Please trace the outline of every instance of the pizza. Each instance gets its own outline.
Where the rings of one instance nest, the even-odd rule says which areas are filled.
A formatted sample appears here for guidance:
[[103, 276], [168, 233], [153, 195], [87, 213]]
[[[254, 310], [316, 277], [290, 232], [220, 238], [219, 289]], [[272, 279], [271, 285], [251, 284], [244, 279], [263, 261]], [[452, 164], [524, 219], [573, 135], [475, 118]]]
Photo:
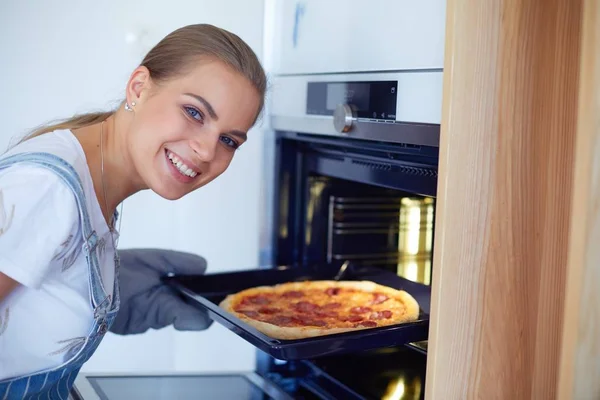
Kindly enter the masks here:
[[398, 324], [416, 320], [419, 314], [418, 302], [407, 292], [378, 284], [371, 281], [334, 281], [324, 280], [283, 283], [273, 286], [263, 286], [250, 288], [228, 296], [218, 305], [261, 332], [273, 338], [288, 340], [306, 338]]

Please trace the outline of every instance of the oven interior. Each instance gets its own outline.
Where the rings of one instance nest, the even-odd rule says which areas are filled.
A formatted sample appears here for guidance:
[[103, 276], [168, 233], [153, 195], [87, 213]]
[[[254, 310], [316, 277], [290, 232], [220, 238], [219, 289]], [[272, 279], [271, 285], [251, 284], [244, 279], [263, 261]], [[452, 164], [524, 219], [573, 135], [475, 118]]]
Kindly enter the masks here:
[[304, 258], [309, 260], [317, 254], [325, 255], [325, 261], [329, 264], [337, 264], [347, 261], [361, 265], [375, 267], [394, 272], [408, 279], [428, 285], [431, 281], [431, 265], [434, 207], [435, 200], [430, 197], [415, 196], [402, 191], [371, 186], [365, 184], [317, 175], [309, 175], [307, 184], [308, 198], [305, 211]]
[[431, 266], [435, 220], [435, 198], [437, 183], [437, 149], [431, 147], [335, 138], [280, 132], [277, 139], [277, 149], [274, 224], [274, 257], [276, 265], [339, 264], [348, 261], [362, 265], [370, 265], [399, 272], [408, 278], [429, 285], [431, 281]]

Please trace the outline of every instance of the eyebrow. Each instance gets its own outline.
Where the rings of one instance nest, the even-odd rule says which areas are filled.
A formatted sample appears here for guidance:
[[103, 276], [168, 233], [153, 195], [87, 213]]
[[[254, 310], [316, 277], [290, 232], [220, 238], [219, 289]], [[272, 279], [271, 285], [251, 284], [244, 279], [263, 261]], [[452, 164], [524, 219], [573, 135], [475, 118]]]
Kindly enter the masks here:
[[246, 141], [247, 139], [247, 134], [241, 131], [237, 130], [231, 130], [233, 131], [226, 132], [226, 133], [236, 137], [242, 141]]
[[211, 104], [205, 99], [201, 96], [195, 94], [189, 93], [187, 93], [183, 94], [194, 98], [203, 104], [207, 110], [212, 119], [217, 120], [218, 120], [218, 117], [215, 112]]
[[[214, 120], [218, 120], [218, 117], [215, 112], [213, 108], [209, 102], [201, 96], [191, 93], [183, 94], [194, 98], [203, 104], [207, 110], [209, 114]], [[247, 133], [237, 130], [233, 130], [226, 133], [236, 137], [242, 141], [247, 141]]]

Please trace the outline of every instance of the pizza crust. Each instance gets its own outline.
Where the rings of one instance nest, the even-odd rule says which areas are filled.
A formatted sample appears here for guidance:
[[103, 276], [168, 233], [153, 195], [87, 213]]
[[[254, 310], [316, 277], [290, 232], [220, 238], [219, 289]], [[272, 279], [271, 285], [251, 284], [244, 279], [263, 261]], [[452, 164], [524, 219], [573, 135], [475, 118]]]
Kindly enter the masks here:
[[405, 308], [402, 315], [394, 315], [394, 318], [378, 321], [378, 327], [400, 324], [416, 320], [419, 315], [419, 306], [416, 300], [407, 292], [378, 284], [371, 281], [306, 281], [285, 283], [272, 286], [263, 286], [251, 288], [228, 296], [221, 302], [219, 306], [268, 336], [276, 339], [293, 340], [374, 328], [361, 326], [355, 327], [337, 327], [327, 328], [303, 326], [297, 327], [280, 326], [254, 319], [235, 311], [236, 306], [246, 297], [264, 294], [282, 293], [286, 291], [296, 290], [301, 291], [315, 289], [342, 288], [349, 288], [364, 292], [381, 293], [402, 303]]

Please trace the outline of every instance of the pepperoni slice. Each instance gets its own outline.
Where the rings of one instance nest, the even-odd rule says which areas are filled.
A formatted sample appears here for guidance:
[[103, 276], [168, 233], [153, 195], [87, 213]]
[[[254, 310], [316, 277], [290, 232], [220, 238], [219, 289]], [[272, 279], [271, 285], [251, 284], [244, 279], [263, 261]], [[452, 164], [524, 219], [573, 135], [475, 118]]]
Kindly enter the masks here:
[[246, 304], [265, 305], [271, 303], [270, 299], [265, 296], [260, 295], [256, 295], [256, 296], [245, 297], [241, 304]]
[[287, 291], [282, 294], [282, 297], [287, 298], [299, 298], [304, 296], [304, 293], [300, 291]]
[[334, 296], [338, 294], [342, 290], [339, 288], [327, 288], [325, 292], [326, 292], [326, 294], [330, 296]]
[[320, 308], [327, 310], [337, 309], [337, 308], [341, 307], [341, 303], [340, 303], [334, 302], [336, 303], [330, 303], [326, 304]]
[[337, 318], [342, 322], [358, 322], [363, 320], [364, 319], [362, 316], [358, 315], [351, 315], [349, 316], [344, 316]]
[[298, 311], [307, 313], [312, 312], [318, 309], [320, 307], [317, 305], [309, 302], [303, 301], [299, 301], [295, 306]]
[[262, 307], [257, 311], [262, 314], [267, 314], [269, 315], [277, 313], [281, 311], [281, 309], [272, 307]]
[[255, 311], [249, 310], [236, 310], [236, 312], [243, 314], [250, 318], [255, 318], [259, 316], [259, 313]]
[[363, 317], [358, 315], [353, 315], [348, 318], [349, 323], [350, 322], [358, 322], [363, 320]]
[[337, 317], [338, 315], [338, 313], [334, 311], [320, 310], [316, 310], [315, 313], [317, 316], [324, 317]]
[[355, 327], [363, 326], [364, 327], [376, 327], [377, 325], [378, 324], [374, 321], [363, 321], [356, 324]]
[[388, 310], [384, 310], [384, 311], [373, 312], [370, 316], [369, 319], [374, 320], [387, 319], [391, 318], [392, 314], [392, 312]]
[[389, 297], [381, 293], [374, 293], [374, 297], [372, 301], [372, 304], [377, 305], [375, 304], [380, 304], [388, 300], [389, 298]]
[[357, 306], [359, 307], [354, 307], [350, 309], [350, 312], [353, 313], [361, 314], [362, 313], [366, 313], [372, 311], [372, 309], [368, 307], [367, 307]]

